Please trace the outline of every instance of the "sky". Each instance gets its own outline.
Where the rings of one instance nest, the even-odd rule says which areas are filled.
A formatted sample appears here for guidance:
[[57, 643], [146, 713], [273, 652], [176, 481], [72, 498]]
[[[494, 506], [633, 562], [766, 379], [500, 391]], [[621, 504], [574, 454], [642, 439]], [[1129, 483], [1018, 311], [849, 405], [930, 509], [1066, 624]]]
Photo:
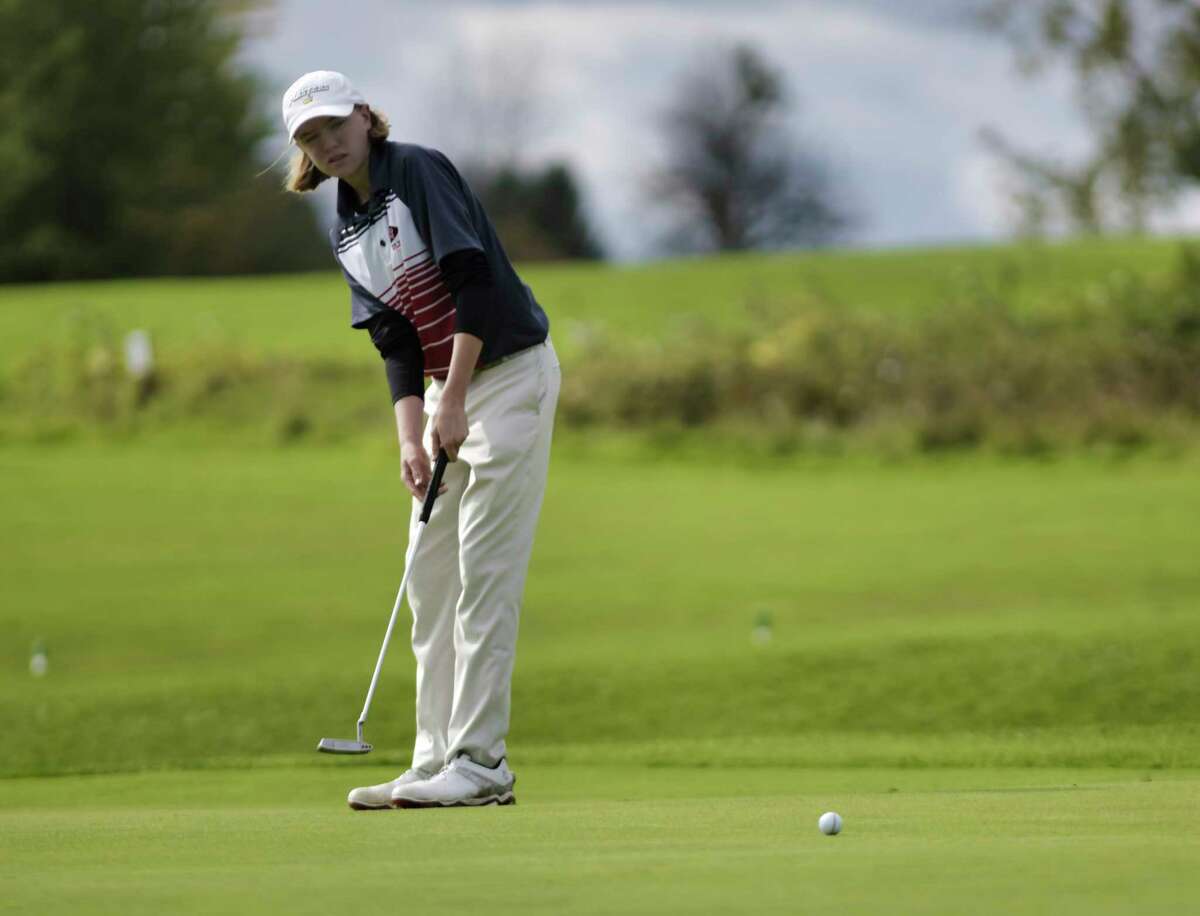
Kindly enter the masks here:
[[[255, 21], [255, 36], [242, 47], [243, 62], [265, 76], [276, 94], [272, 114], [279, 126], [274, 155], [287, 146], [278, 101], [292, 80], [313, 69], [341, 70], [392, 122], [391, 138], [439, 148], [451, 157], [501, 139], [479, 113], [479, 99], [509, 99], [527, 115], [518, 151], [528, 164], [565, 158], [582, 180], [587, 210], [610, 257], [621, 262], [660, 257], [665, 216], [645, 193], [643, 176], [663, 155], [656, 119], [688, 65], [714, 59], [715, 42], [748, 41], [783, 73], [792, 103], [785, 122], [798, 147], [826, 162], [838, 193], [858, 219], [845, 243], [857, 247], [893, 247], [998, 240], [1011, 234], [1014, 215], [1005, 192], [1007, 175], [977, 138], [981, 127], [996, 127], [1018, 148], [1072, 162], [1088, 152], [1089, 137], [1073, 103], [1073, 86], [1066, 72], [1056, 69], [1031, 82], [1020, 75], [1005, 41], [963, 23], [960, 13], [969, 0], [576, 0], [567, 3], [526, 0], [443, 0], [436, 4], [390, 0], [348, 0], [333, 21], [328, 0], [276, 0], [273, 11]], [[1200, 201], [1191, 196], [1153, 223], [1160, 230], [1200, 227]], [[328, 182], [316, 196], [316, 205], [332, 213], [333, 200]]]

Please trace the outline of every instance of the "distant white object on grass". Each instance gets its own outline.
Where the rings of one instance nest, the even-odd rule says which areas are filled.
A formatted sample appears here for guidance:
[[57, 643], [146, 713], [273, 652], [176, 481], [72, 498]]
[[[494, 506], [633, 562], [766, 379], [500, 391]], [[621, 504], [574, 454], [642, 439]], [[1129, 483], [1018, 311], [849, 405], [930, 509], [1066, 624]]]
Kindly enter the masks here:
[[841, 832], [843, 821], [841, 816], [835, 812], [827, 812], [819, 818], [818, 827], [823, 834], [830, 835], [835, 835]]
[[762, 612], [757, 617], [751, 633], [751, 639], [754, 644], [759, 646], [763, 646], [767, 645], [771, 642], [773, 635], [771, 616], [769, 612]]
[[135, 378], [142, 378], [153, 370], [153, 351], [148, 331], [139, 329], [131, 331], [126, 337], [124, 344], [125, 365], [128, 373]]
[[38, 677], [45, 675], [48, 669], [48, 656], [45, 648], [43, 644], [39, 642], [35, 644], [29, 665], [30, 672], [33, 676]]

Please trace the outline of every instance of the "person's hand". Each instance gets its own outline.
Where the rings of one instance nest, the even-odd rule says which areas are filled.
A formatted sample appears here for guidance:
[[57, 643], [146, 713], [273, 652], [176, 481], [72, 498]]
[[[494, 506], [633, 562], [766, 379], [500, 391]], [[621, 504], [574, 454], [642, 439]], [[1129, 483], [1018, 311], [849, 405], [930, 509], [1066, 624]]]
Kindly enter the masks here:
[[446, 450], [448, 461], [456, 461], [459, 448], [466, 439], [468, 432], [468, 424], [464, 404], [443, 398], [438, 407], [431, 421], [432, 427], [431, 437], [432, 441], [432, 449], [435, 454], [441, 449]]
[[[426, 498], [428, 484], [432, 476], [430, 457], [420, 441], [405, 442], [401, 448], [402, 480], [413, 496], [422, 501]], [[439, 496], [446, 492], [447, 486], [443, 483], [438, 492]]]

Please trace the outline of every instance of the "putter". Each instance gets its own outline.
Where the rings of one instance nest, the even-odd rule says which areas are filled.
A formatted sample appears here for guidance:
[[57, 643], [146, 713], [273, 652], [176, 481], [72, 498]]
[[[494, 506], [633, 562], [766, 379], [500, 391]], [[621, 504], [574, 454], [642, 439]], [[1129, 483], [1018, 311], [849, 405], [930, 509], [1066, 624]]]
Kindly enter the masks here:
[[399, 609], [402, 603], [409, 577], [422, 535], [431, 515], [448, 459], [444, 449], [440, 449], [423, 506], [417, 530], [411, 541], [407, 554], [404, 573], [360, 717], [357, 723], [357, 740], [324, 738], [320, 740], [317, 748], [319, 752], [342, 754], [368, 754], [374, 746], [365, 742], [363, 733], [364, 727]]

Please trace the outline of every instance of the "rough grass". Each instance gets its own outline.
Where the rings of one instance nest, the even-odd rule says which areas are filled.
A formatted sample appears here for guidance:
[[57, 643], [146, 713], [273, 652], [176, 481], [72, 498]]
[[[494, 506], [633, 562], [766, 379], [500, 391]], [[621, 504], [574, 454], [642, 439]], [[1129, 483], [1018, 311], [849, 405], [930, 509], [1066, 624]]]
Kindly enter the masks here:
[[[1028, 455], [1064, 449], [1188, 450], [1200, 439], [1200, 259], [1156, 241], [1125, 243], [1106, 241], [1048, 247], [714, 258], [630, 268], [581, 266], [532, 269], [540, 296], [545, 292], [564, 372], [560, 426], [639, 430], [647, 438], [671, 442], [693, 428], [729, 440], [742, 437], [764, 453], [866, 452], [896, 454], [972, 448]], [[368, 341], [314, 306], [330, 295], [329, 277], [302, 277], [142, 282], [0, 289], [0, 327], [7, 321], [9, 356], [0, 366], [0, 441], [60, 441], [97, 436], [126, 440], [169, 429], [256, 446], [302, 442], [343, 442], [362, 433], [385, 436], [392, 424], [380, 360]], [[150, 329], [160, 351], [155, 375], [140, 381], [128, 377], [122, 364], [122, 337], [138, 326]]]
[[[1134, 280], [1152, 281], [1170, 274], [1183, 238], [1079, 240], [1055, 244], [735, 255], [659, 262], [644, 265], [550, 264], [517, 265], [550, 315], [568, 358], [577, 339], [583, 342], [591, 329], [621, 329], [657, 339], [675, 332], [681, 323], [696, 318], [725, 329], [744, 329], [749, 314], [743, 306], [791, 304], [801, 309], [828, 306], [904, 314], [928, 313], [943, 303], [988, 292], [1003, 293], [1022, 312], [1043, 313], [1105, 293], [1110, 287]], [[149, 328], [166, 359], [201, 345], [250, 347], [253, 353], [368, 362], [375, 356], [363, 333], [349, 329], [349, 297], [342, 277], [332, 266], [328, 272], [251, 278], [152, 280], [0, 286], [0, 367], [35, 348], [67, 339], [82, 322], [119, 335], [131, 328]]]

